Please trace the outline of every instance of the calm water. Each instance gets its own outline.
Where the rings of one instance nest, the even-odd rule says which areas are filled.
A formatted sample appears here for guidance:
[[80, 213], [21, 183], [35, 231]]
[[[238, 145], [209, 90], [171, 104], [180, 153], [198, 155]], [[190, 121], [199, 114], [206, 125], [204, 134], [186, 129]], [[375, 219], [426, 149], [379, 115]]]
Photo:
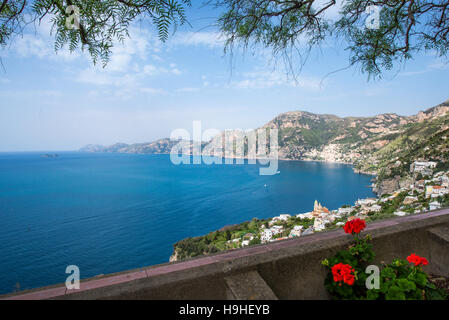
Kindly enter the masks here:
[[2, 153], [0, 160], [0, 294], [14, 291], [18, 283], [22, 289], [65, 282], [65, 266], [73, 264], [79, 266], [82, 278], [167, 262], [172, 252], [172, 244], [183, 238], [201, 235], [224, 226], [249, 220], [254, 217], [265, 218], [284, 213], [294, 214], [311, 211], [315, 198], [331, 209], [354, 202], [359, 197], [373, 196], [369, 176], [354, 174], [350, 166], [312, 162], [279, 161], [280, 174], [273, 176], [259, 176], [258, 165], [171, 165], [168, 155], [144, 155], [61, 153], [59, 158], [42, 158], [39, 153]]

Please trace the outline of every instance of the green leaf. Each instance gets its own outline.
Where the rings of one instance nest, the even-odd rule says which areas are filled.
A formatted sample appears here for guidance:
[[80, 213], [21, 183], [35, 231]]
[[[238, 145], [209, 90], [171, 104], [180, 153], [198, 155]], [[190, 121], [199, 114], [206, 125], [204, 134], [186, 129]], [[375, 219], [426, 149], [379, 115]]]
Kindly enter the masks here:
[[390, 267], [385, 267], [387, 268], [382, 269], [381, 274], [382, 278], [390, 279], [391, 280], [395, 280], [396, 278], [396, 274], [394, 270]]
[[396, 282], [400, 289], [407, 292], [410, 291], [416, 290], [416, 286], [415, 283], [406, 279], [397, 279], [397, 281]]
[[404, 292], [397, 286], [391, 286], [388, 291], [386, 295], [386, 300], [405, 300], [406, 297], [405, 296]]
[[370, 290], [368, 290], [367, 293], [367, 299], [370, 300], [377, 300], [379, 297], [379, 291], [374, 289]]

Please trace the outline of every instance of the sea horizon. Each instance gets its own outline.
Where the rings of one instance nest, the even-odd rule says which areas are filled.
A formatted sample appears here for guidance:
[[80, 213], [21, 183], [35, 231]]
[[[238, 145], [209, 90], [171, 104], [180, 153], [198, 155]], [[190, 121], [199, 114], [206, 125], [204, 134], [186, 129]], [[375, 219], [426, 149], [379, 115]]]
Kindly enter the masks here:
[[0, 240], [3, 244], [1, 253], [4, 258], [0, 264], [0, 294], [64, 282], [66, 265], [79, 265], [82, 279], [105, 274], [168, 262], [174, 243], [185, 238], [199, 236], [226, 226], [236, 224], [256, 218], [265, 219], [284, 213], [295, 214], [311, 211], [315, 199], [332, 210], [346, 204], [351, 204], [359, 198], [374, 196], [369, 184], [370, 176], [354, 173], [351, 165], [345, 164], [304, 161], [279, 161], [279, 174], [272, 176], [259, 176], [258, 171], [259, 165], [172, 165], [168, 155], [147, 154], [62, 152], [57, 158], [42, 158], [39, 152], [15, 153], [8, 155], [0, 154], [0, 212], [5, 223], [0, 227]]

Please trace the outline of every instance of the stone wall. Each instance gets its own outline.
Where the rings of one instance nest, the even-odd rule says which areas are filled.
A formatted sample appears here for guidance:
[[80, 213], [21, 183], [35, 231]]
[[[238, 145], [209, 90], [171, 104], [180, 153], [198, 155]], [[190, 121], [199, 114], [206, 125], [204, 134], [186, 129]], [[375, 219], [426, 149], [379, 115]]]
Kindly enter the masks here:
[[[67, 290], [63, 284], [0, 297], [4, 299], [278, 299], [328, 299], [323, 283], [327, 271], [321, 265], [321, 260], [334, 254], [351, 242], [351, 236], [344, 234], [343, 229], [334, 231], [318, 233], [308, 236], [255, 246], [187, 260], [128, 271], [82, 281], [80, 290]], [[372, 235], [374, 249], [376, 253], [376, 263], [389, 262], [394, 258], [406, 258], [412, 251], [430, 260], [426, 271], [440, 275], [449, 276], [449, 208], [431, 212], [387, 220], [369, 224], [364, 232]]]

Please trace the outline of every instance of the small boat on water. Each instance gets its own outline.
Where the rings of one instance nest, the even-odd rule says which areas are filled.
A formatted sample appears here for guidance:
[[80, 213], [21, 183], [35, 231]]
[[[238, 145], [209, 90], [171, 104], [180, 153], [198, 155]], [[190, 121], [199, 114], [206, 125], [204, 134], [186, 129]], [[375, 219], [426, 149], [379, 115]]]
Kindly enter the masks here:
[[40, 156], [43, 158], [57, 158], [58, 156], [58, 154], [44, 154]]

